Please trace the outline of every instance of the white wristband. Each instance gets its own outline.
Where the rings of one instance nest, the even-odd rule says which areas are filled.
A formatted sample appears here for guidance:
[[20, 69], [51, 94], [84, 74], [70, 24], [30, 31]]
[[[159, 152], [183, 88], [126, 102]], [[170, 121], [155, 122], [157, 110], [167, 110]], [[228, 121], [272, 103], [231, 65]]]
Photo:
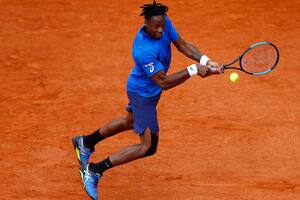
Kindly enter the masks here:
[[193, 76], [198, 74], [198, 70], [196, 64], [193, 64], [189, 66], [188, 65], [187, 69], [190, 76]]
[[207, 63], [209, 59], [206, 55], [202, 55], [201, 59], [200, 60], [200, 64], [206, 66]]

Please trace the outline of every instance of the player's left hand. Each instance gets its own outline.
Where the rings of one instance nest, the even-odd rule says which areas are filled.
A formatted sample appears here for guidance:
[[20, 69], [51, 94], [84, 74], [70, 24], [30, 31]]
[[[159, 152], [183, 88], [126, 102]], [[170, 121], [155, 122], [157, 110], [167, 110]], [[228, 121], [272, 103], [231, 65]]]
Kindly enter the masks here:
[[209, 68], [207, 76], [208, 75], [215, 74], [219, 74], [223, 73], [223, 69], [222, 65], [221, 65], [218, 63], [212, 60], [208, 60], [207, 64], [205, 65]]

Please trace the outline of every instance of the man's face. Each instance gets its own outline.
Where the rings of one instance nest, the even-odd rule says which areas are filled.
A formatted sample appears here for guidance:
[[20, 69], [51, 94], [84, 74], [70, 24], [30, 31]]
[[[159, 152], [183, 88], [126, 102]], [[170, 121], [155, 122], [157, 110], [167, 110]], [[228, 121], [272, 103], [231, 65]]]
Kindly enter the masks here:
[[160, 39], [163, 33], [165, 24], [165, 19], [163, 15], [158, 15], [160, 16], [152, 16], [148, 21], [146, 18], [145, 22], [146, 32], [152, 37], [156, 39]]

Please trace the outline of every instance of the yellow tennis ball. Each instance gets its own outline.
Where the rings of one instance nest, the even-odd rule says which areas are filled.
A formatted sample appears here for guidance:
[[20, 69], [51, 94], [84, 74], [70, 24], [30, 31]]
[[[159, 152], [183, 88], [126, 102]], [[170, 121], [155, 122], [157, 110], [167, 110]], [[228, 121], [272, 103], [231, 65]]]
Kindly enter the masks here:
[[239, 79], [239, 75], [236, 73], [234, 72], [230, 74], [230, 78], [229, 76], [231, 82], [233, 82], [233, 83], [238, 81]]

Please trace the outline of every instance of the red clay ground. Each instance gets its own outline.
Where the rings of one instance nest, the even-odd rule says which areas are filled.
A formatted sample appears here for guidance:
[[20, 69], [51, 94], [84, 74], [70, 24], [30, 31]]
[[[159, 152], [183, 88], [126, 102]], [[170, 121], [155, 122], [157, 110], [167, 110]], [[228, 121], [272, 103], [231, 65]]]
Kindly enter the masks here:
[[[152, 157], [114, 168], [106, 173], [99, 185], [100, 199], [153, 200], [190, 199], [221, 200], [300, 200], [300, 97], [299, 36], [300, 32], [299, 21], [300, 5], [298, 0], [273, 1], [269, 0], [185, 1], [162, 1], [170, 7], [169, 15], [182, 37], [194, 44], [204, 53], [220, 62], [230, 61], [252, 42], [267, 40], [277, 44], [282, 54], [278, 68], [267, 76], [257, 77], [241, 74], [241, 80], [236, 84], [230, 83], [228, 79], [230, 72], [205, 79], [195, 78], [188, 80], [185, 84], [164, 93], [158, 108], [161, 131], [158, 153]], [[52, 199], [88, 199], [82, 187], [78, 171], [78, 166], [71, 143], [71, 136], [92, 132], [109, 120], [124, 114], [124, 107], [127, 102], [125, 83], [133, 64], [131, 56], [131, 45], [137, 31], [143, 20], [139, 15], [139, 6], [146, 1], [136, 0], [119, 1], [103, 0], [68, 0], [0, 0], [0, 78], [1, 134], [0, 151], [1, 199], [47, 200]], [[92, 157], [92, 161], [97, 161], [130, 144], [137, 142], [138, 138], [130, 131], [105, 141], [97, 146], [97, 153]], [[171, 73], [183, 68], [193, 62], [174, 50]]]

